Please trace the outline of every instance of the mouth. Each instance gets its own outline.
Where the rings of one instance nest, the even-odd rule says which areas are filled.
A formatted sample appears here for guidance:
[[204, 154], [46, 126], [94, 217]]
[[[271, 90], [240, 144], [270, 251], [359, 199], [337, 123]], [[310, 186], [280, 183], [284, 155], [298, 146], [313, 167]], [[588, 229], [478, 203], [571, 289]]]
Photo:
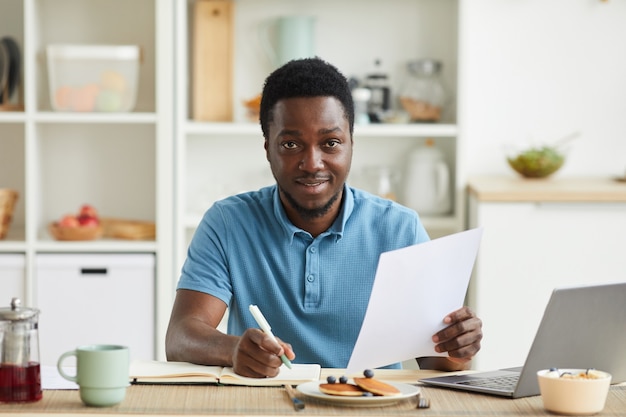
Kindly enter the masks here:
[[300, 185], [303, 185], [307, 187], [315, 187], [320, 185], [326, 182], [327, 181], [320, 181], [310, 182], [306, 181], [308, 182], [299, 182]]
[[302, 185], [306, 187], [314, 187], [319, 186], [328, 182], [329, 182], [329, 178], [298, 178], [300, 179], [296, 179], [296, 183], [300, 185]]
[[300, 178], [295, 181], [306, 193], [317, 194], [323, 191], [329, 182], [329, 178]]

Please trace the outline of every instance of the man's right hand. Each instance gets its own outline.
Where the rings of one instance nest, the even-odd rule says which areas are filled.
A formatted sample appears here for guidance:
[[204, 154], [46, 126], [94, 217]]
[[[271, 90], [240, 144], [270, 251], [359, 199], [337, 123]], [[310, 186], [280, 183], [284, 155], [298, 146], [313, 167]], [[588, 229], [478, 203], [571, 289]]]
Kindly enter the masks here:
[[291, 360], [296, 357], [290, 345], [279, 340], [279, 344], [277, 344], [269, 337], [265, 333], [258, 329], [251, 328], [246, 330], [237, 343], [233, 352], [232, 362], [234, 371], [238, 374], [243, 376], [256, 378], [273, 377], [279, 374], [279, 369], [282, 364], [280, 357], [283, 353]]
[[217, 328], [228, 306], [216, 297], [196, 291], [182, 289], [177, 292], [166, 336], [166, 353], [168, 361], [183, 361], [207, 365], [233, 367], [234, 371], [242, 376], [260, 378], [276, 376], [282, 363], [279, 356], [285, 354], [290, 360], [296, 357], [290, 344], [278, 340], [278, 344], [260, 330], [255, 328], [247, 329], [241, 337], [222, 333]]

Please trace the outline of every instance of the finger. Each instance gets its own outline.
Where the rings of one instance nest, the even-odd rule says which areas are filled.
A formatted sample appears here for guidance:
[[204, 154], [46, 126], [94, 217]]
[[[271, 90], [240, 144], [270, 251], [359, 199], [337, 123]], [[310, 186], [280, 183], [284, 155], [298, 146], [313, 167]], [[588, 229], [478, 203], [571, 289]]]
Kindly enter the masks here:
[[242, 336], [239, 345], [239, 350], [251, 358], [262, 364], [268, 364], [271, 366], [280, 366], [281, 361], [278, 357], [284, 351], [281, 345], [276, 343], [262, 331], [258, 329], [248, 329]]
[[447, 352], [452, 357], [462, 358], [467, 357], [471, 357], [477, 353], [480, 349], [480, 343], [482, 339], [482, 332], [479, 328], [472, 331], [463, 333], [455, 337], [440, 343], [435, 346], [435, 351], [442, 353]]
[[280, 365], [276, 366], [269, 366], [256, 360], [256, 358], [247, 358], [249, 359], [244, 359], [237, 362], [237, 366], [233, 366], [235, 372], [241, 375], [256, 378], [260, 378], [273, 377], [278, 375], [279, 371]]
[[451, 356], [449, 356], [448, 359], [450, 361], [459, 364], [464, 365], [468, 364], [471, 360], [471, 358], [458, 358]]
[[280, 339], [277, 338], [278, 342], [279, 342], [283, 349], [285, 354], [289, 360], [293, 360], [296, 356], [291, 345], [291, 344], [284, 342]]
[[482, 333], [482, 321], [477, 317], [470, 315], [469, 317], [459, 321], [454, 322], [445, 328], [433, 335], [432, 340], [436, 343], [444, 342], [457, 337], [462, 334], [477, 331]]
[[275, 340], [262, 331], [258, 329], [248, 329], [244, 335], [249, 334], [250, 340], [261, 348], [265, 351], [275, 355], [279, 356], [285, 353], [283, 346], [278, 340]]
[[465, 306], [456, 310], [444, 317], [444, 323], [449, 324], [469, 319], [470, 318], [475, 317], [475, 314], [469, 307]]
[[233, 367], [236, 373], [246, 376], [253, 377], [261, 377], [276, 376], [278, 373], [278, 369], [282, 363], [279, 357], [275, 354], [269, 352], [260, 345], [264, 338], [263, 333], [257, 329], [248, 329], [241, 337], [235, 349], [233, 356]]
[[469, 345], [463, 346], [457, 349], [449, 350], [448, 355], [451, 360], [455, 360], [461, 362], [465, 362], [471, 360], [476, 354], [480, 349], [480, 342], [476, 342]]

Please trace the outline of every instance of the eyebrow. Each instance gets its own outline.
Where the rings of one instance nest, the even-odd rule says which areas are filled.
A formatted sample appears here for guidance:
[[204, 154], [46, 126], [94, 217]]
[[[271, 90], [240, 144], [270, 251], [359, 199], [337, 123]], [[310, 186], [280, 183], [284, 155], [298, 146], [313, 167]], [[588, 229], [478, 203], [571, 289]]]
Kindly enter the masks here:
[[[284, 129], [280, 131], [279, 136], [285, 135], [289, 135], [298, 136], [301, 134], [301, 131], [296, 129]], [[318, 130], [318, 133], [323, 134], [327, 134], [339, 132], [343, 132], [343, 130], [339, 127], [336, 127], [332, 128], [323, 128]]]
[[296, 136], [300, 136], [301, 134], [302, 133], [298, 130], [294, 129], [283, 129], [279, 132], [278, 137], [280, 137], [285, 135]]
[[337, 127], [329, 129], [321, 129], [317, 132], [324, 134], [334, 133], [338, 132], [343, 133], [343, 130], [339, 127], [337, 125]]
[[[303, 134], [299, 129], [282, 129], [276, 137], [291, 136], [299, 137]], [[344, 133], [344, 131], [341, 127], [337, 126], [332, 128], [322, 128], [317, 131], [318, 134], [325, 135], [335, 133]]]

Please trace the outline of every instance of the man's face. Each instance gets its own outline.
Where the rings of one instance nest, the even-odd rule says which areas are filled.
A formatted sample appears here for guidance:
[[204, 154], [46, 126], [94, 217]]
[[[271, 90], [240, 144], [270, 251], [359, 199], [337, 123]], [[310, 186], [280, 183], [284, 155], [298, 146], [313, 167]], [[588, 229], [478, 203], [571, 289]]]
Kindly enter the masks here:
[[288, 214], [296, 212], [304, 220], [322, 217], [329, 213], [335, 215], [340, 205], [343, 187], [349, 172], [352, 158], [352, 141], [347, 120], [341, 103], [335, 97], [308, 97], [284, 99], [276, 103], [273, 112], [273, 120], [269, 125], [269, 136], [265, 142], [266, 156], [279, 187], [283, 203]]

